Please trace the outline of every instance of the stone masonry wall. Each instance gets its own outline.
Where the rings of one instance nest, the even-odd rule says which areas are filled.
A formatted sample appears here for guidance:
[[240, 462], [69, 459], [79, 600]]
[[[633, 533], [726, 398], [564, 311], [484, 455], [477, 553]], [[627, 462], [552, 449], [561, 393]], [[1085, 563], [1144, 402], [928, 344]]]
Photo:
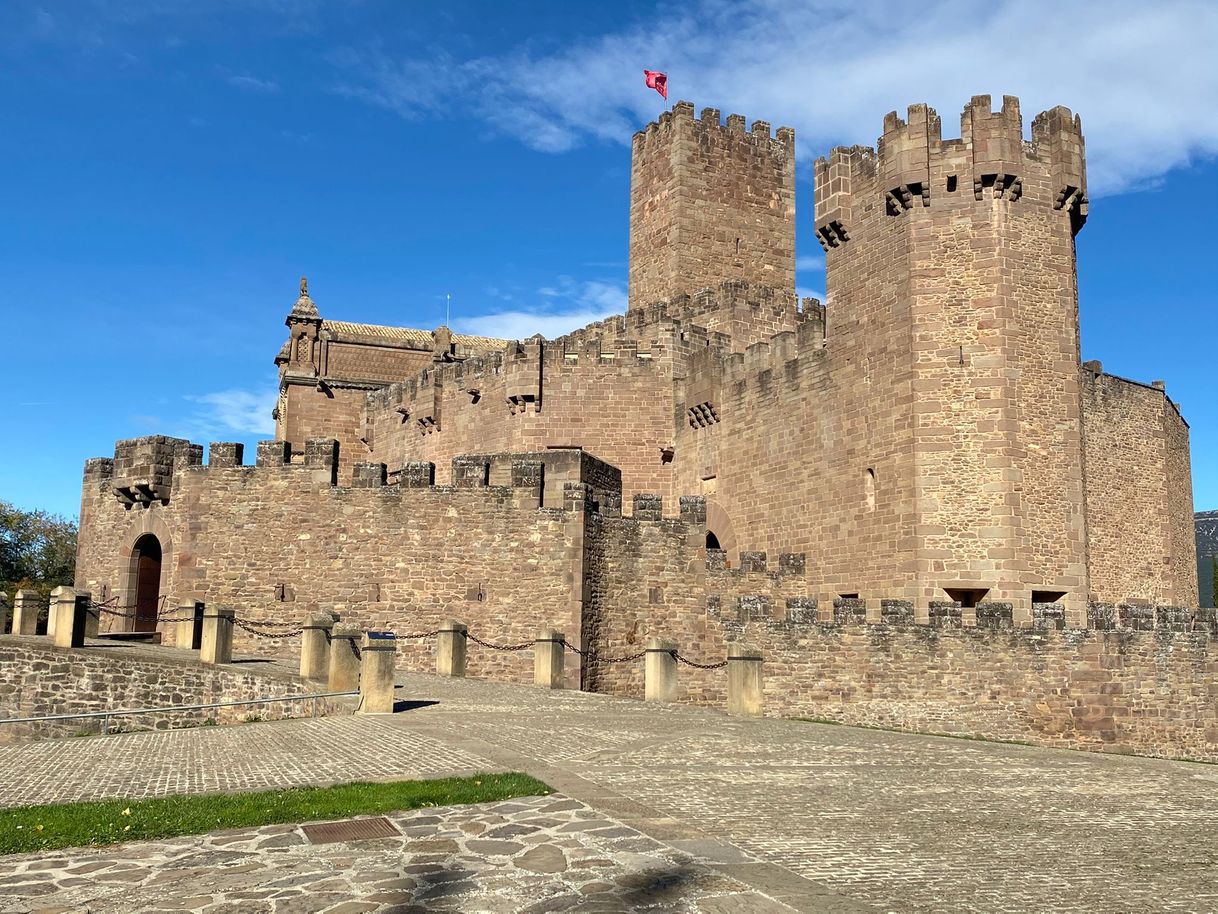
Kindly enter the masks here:
[[[270, 673], [255, 666], [209, 666], [201, 664], [188, 652], [121, 645], [65, 649], [48, 644], [46, 638], [7, 636], [0, 639], [0, 718], [24, 717], [243, 700], [325, 692], [324, 685], [280, 673]], [[210, 719], [222, 724], [240, 722], [251, 716], [268, 719], [322, 715], [340, 710], [333, 699], [306, 699], [258, 705], [111, 719], [111, 730], [196, 726]], [[0, 742], [100, 731], [96, 720], [83, 719], [43, 724], [0, 725]]]
[[672, 382], [674, 327], [652, 327], [647, 341], [625, 338], [523, 343], [502, 354], [434, 367], [413, 380], [369, 396], [364, 412], [365, 438], [372, 443], [373, 459], [386, 463], [392, 472], [411, 460], [436, 463], [438, 483], [447, 484], [453, 457], [463, 454], [532, 452], [555, 448], [579, 448], [621, 469], [625, 498], [639, 491], [667, 492], [671, 486], [671, 468], [662, 453], [674, 443]]
[[[698, 548], [704, 529], [687, 503], [684, 518], [658, 518], [654, 499], [634, 505], [635, 517], [588, 517], [584, 646], [602, 659], [588, 660], [587, 687], [637, 698], [643, 695], [643, 661], [605, 662], [639, 653], [653, 636], [674, 640], [683, 655], [700, 662], [722, 661], [734, 641], [755, 645], [763, 653], [766, 714], [832, 719], [853, 724], [1021, 741], [1056, 747], [1218, 760], [1218, 631], [1212, 618], [1166, 607], [1092, 606], [1089, 629], [1064, 628], [1067, 614], [1061, 604], [1037, 604], [1035, 628], [1015, 627], [1010, 604], [984, 604], [976, 610], [962, 610], [959, 604], [935, 603], [933, 625], [916, 624], [911, 600], [883, 600], [869, 609], [862, 600], [839, 600], [827, 606], [810, 597], [801, 554], [767, 557], [744, 551], [739, 568], [724, 568], [723, 555]], [[678, 700], [723, 706], [727, 671], [680, 666]]]
[[330, 387], [320, 390], [312, 385], [293, 384], [286, 387], [281, 402], [284, 418], [279, 424], [278, 437], [282, 440], [296, 443], [298, 460], [302, 455], [303, 442], [314, 437], [336, 438], [340, 443], [340, 478], [349, 479], [355, 462], [370, 460], [369, 450], [360, 439], [363, 431], [360, 419], [360, 411], [368, 390], [359, 388]]
[[1195, 543], [1192, 533], [1192, 505], [1187, 426], [1163, 391], [1094, 370], [1095, 362], [1082, 369], [1086, 494], [1092, 599], [1105, 602], [1132, 600], [1188, 606], [1197, 606]]
[[1149, 631], [936, 629], [926, 626], [757, 623], [746, 626], [737, 637], [760, 647], [766, 658], [764, 670], [766, 713], [831, 719], [852, 724], [1023, 741], [1056, 747], [1218, 760], [1218, 684], [1218, 640], [1208, 631]]
[[1180, 412], [1178, 405], [1170, 401], [1164, 394], [1163, 420], [1166, 455], [1164, 475], [1166, 479], [1167, 496], [1166, 500], [1171, 554], [1169, 572], [1172, 582], [1172, 596], [1169, 602], [1182, 606], [1195, 607], [1200, 605], [1199, 581], [1196, 573], [1197, 563], [1189, 427]]
[[[761, 619], [784, 620], [793, 609], [796, 618], [806, 618], [808, 605], [803, 555], [786, 554], [769, 559], [764, 553], [745, 553], [739, 567], [727, 569], [722, 552], [709, 554], [705, 548], [704, 501], [700, 498], [681, 498], [678, 517], [663, 517], [663, 502], [651, 496], [638, 496], [631, 516], [588, 515], [586, 538], [584, 644], [596, 655], [586, 663], [586, 688], [641, 698], [644, 690], [643, 660], [621, 663], [609, 661], [634, 655], [645, 649], [649, 638], [660, 637], [673, 641], [683, 657], [699, 663], [717, 663], [726, 657], [727, 640], [737, 622]], [[678, 699], [719, 706], [725, 699], [725, 671], [680, 666]]]
[[[86, 477], [76, 584], [98, 595], [104, 586], [115, 595], [135, 590], [129, 579], [131, 547], [142, 532], [157, 535], [164, 553], [160, 592], [169, 596], [168, 607], [195, 600], [237, 609], [239, 619], [295, 623], [319, 609], [337, 611], [344, 620], [369, 628], [411, 633], [433, 630], [447, 617], [461, 618], [482, 639], [503, 644], [531, 640], [540, 626], [560, 626], [578, 638], [578, 603], [572, 593], [581, 553], [570, 510], [537, 507], [537, 492], [525, 487], [487, 486], [484, 479], [465, 479], [456, 487], [429, 487], [426, 479], [385, 487], [381, 467], [358, 487], [334, 484], [334, 442], [310, 442], [302, 464], [284, 464], [284, 442], [264, 442], [260, 466], [195, 466], [175, 475], [169, 503], [125, 510], [113, 494], [104, 461], [92, 463]], [[528, 654], [506, 654], [471, 646], [470, 675], [529, 680], [533, 672]], [[266, 642], [239, 628], [234, 639], [237, 651], [298, 656], [298, 638]], [[400, 657], [411, 668], [434, 669], [434, 640], [404, 642]]]

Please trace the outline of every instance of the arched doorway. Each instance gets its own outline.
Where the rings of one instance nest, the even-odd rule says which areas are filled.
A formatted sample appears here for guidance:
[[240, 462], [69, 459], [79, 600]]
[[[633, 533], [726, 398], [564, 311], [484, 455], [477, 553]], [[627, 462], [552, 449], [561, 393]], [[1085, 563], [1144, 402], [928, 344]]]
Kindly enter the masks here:
[[132, 552], [132, 565], [135, 577], [135, 592], [133, 630], [139, 632], [151, 632], [156, 630], [162, 562], [162, 549], [159, 541], [153, 534], [144, 534], [137, 539]]
[[718, 538], [714, 532], [708, 530], [706, 534], [706, 549], [711, 550], [711, 549], [718, 550], [722, 548]]

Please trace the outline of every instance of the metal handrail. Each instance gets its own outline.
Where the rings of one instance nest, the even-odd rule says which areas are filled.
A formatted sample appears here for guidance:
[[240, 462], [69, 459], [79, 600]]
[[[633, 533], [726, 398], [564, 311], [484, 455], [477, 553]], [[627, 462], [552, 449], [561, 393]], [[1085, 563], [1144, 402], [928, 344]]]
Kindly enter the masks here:
[[239, 700], [201, 704], [86, 712], [18, 718], [0, 718], [0, 724], [17, 723], [34, 723], [63, 720], [104, 718], [102, 734], [109, 734], [109, 717], [136, 716], [155, 713], [174, 713], [186, 711], [233, 707], [288, 701], [316, 700], [326, 698], [359, 696], [359, 690], [349, 691], [333, 692]]

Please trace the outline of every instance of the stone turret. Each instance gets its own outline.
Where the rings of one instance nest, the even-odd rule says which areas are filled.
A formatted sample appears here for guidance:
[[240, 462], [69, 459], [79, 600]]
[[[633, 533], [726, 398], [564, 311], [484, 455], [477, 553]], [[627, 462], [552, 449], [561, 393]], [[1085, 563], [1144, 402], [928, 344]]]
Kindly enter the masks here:
[[794, 289], [794, 203], [795, 138], [793, 129], [784, 126], [772, 135], [769, 122], [757, 120], [746, 133], [744, 116], [732, 113], [723, 125], [718, 108], [705, 108], [695, 120], [693, 103], [682, 101], [634, 136], [632, 148], [629, 303], [631, 309], [717, 285], [728, 280], [739, 280], [789, 292]]

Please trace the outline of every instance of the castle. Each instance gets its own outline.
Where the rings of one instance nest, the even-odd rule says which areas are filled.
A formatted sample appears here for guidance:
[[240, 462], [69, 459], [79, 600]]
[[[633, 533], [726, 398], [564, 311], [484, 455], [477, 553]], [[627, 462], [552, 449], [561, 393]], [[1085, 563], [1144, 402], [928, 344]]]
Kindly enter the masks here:
[[325, 319], [302, 282], [280, 353], [276, 440], [260, 443], [255, 466], [244, 465], [239, 444], [212, 443], [207, 465], [200, 445], [164, 436], [120, 441], [114, 455], [85, 465], [77, 586], [135, 609], [134, 627], [155, 628], [157, 601], [227, 604], [275, 620], [319, 606], [366, 625], [406, 630], [455, 615], [505, 641], [553, 624], [590, 652], [568, 675], [575, 687], [610, 688], [617, 671], [596, 665], [595, 655], [662, 631], [694, 649], [720, 650], [732, 623], [955, 622], [1086, 628], [1098, 618], [1173, 616], [1198, 605], [1187, 424], [1163, 387], [1106, 375], [1098, 362], [1080, 363], [1075, 243], [1089, 212], [1081, 121], [1061, 106], [1036, 116], [1027, 142], [1017, 99], [977, 96], [963, 110], [960, 139], [943, 139], [939, 115], [925, 104], [887, 115], [877, 147], [837, 148], [815, 163], [815, 228], [826, 257], [828, 306], [795, 296], [795, 131], [679, 103], [632, 139], [628, 312], [553, 340], [510, 341]]

